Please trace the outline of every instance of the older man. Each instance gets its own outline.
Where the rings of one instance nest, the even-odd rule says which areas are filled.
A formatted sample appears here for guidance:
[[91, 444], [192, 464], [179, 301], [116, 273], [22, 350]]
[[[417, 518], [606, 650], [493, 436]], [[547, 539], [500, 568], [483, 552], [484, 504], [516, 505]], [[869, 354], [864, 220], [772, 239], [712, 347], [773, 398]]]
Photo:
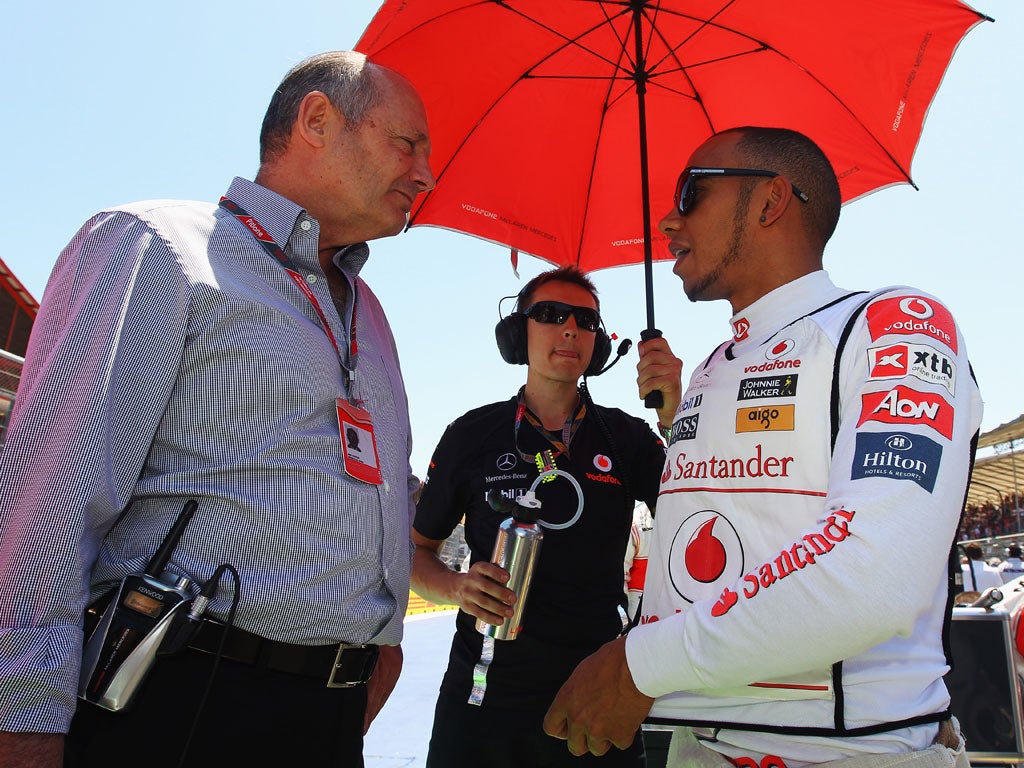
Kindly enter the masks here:
[[[402, 622], [409, 589], [411, 494], [419, 485], [409, 466], [410, 436], [407, 401], [392, 335], [381, 305], [358, 274], [369, 256], [365, 241], [398, 234], [417, 195], [433, 187], [427, 119], [419, 97], [406, 79], [351, 52], [332, 52], [300, 62], [277, 88], [263, 122], [259, 171], [254, 182], [236, 177], [219, 203], [150, 200], [100, 212], [86, 223], [58, 259], [35, 325], [0, 472], [0, 766], [59, 765], [66, 731], [68, 765], [106, 765], [113, 756], [148, 765], [362, 765], [362, 733], [395, 684], [401, 665]], [[86, 680], [90, 701], [77, 701], [85, 608], [145, 565], [181, 510], [193, 499], [197, 508], [169, 562], [167, 580], [186, 577], [213, 599], [187, 650], [158, 662], [129, 709], [113, 712], [91, 703], [106, 684], [102, 676]], [[214, 663], [227, 617], [235, 618], [218, 668]], [[216, 579], [229, 566], [238, 573], [238, 583]], [[215, 668], [210, 698], [200, 705]]]

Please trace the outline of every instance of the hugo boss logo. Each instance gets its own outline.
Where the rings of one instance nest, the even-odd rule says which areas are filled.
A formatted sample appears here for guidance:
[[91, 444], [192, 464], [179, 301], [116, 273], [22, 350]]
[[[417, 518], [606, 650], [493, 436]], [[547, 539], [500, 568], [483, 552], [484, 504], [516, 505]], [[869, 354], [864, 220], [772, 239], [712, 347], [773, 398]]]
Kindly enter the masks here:
[[690, 440], [695, 439], [697, 432], [700, 417], [700, 413], [695, 413], [681, 417], [673, 423], [669, 441], [669, 446], [681, 440]]

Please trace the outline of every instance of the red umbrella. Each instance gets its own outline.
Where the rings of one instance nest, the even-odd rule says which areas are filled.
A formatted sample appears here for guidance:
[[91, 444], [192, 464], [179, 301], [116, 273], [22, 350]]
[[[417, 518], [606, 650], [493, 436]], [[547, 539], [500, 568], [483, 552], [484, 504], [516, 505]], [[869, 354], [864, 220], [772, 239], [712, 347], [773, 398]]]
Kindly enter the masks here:
[[[657, 203], [656, 218], [668, 207], [676, 177], [692, 150], [716, 131], [745, 124], [791, 127], [810, 136], [826, 151], [839, 177], [844, 201], [885, 186], [910, 181], [910, 165], [928, 108], [958, 42], [977, 22], [991, 19], [957, 0], [781, 0], [772, 4], [759, 0], [386, 0], [364, 33], [356, 48], [406, 75], [424, 96], [430, 118], [437, 186], [414, 206], [409, 225], [434, 225], [476, 235], [559, 265], [574, 264], [586, 271], [644, 261], [649, 334], [653, 328], [651, 194]], [[670, 259], [667, 249], [658, 249], [658, 259]]]

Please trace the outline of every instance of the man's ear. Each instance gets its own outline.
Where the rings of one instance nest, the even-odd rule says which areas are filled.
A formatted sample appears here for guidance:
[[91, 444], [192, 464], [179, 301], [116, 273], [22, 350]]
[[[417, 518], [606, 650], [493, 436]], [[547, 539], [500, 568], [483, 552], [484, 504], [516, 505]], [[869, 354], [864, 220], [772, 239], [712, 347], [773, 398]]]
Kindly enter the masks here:
[[331, 122], [342, 118], [325, 94], [319, 91], [312, 91], [305, 96], [300, 104], [293, 132], [296, 137], [313, 147], [321, 147], [325, 146]]
[[788, 207], [794, 200], [794, 196], [790, 182], [783, 175], [772, 178], [768, 188], [767, 198], [762, 200], [762, 207], [759, 220], [762, 226], [767, 226], [779, 219]]

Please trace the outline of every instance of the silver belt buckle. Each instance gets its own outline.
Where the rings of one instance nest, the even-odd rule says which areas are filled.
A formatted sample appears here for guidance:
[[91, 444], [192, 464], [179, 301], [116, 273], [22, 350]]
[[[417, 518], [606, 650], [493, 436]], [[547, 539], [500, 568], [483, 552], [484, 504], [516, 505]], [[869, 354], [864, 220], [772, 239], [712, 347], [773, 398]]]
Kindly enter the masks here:
[[370, 644], [352, 644], [340, 643], [336, 655], [327, 683], [327, 688], [351, 688], [356, 687], [365, 683], [365, 681], [336, 681], [335, 677], [342, 665], [343, 661], [343, 654], [348, 651], [367, 648]]

